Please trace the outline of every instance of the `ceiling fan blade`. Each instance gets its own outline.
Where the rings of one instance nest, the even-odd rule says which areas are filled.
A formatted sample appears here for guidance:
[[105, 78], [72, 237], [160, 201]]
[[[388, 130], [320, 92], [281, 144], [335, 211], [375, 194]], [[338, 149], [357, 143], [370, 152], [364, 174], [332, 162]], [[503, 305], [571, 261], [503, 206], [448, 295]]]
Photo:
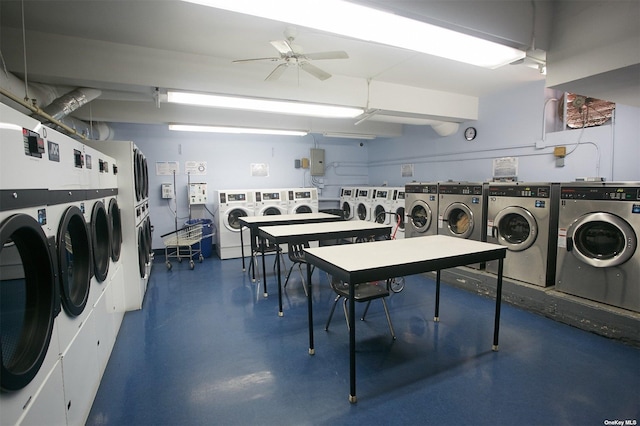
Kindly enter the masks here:
[[307, 59], [314, 60], [337, 59], [347, 59], [349, 58], [348, 54], [344, 51], [329, 51], [325, 52], [319, 52], [304, 54]]
[[288, 63], [284, 63], [277, 66], [265, 79], [265, 81], [274, 81], [280, 78], [280, 77], [284, 72], [288, 66]]
[[284, 55], [293, 54], [294, 52], [290, 43], [286, 40], [278, 40], [274, 41], [271, 41], [272, 46], [277, 49], [280, 53]]
[[278, 57], [266, 57], [262, 58], [253, 58], [245, 59], [233, 60], [232, 63], [252, 62], [255, 61], [278, 61], [282, 58]]
[[308, 62], [301, 62], [300, 67], [305, 71], [317, 78], [323, 81], [331, 77], [331, 74], [328, 73], [313, 65]]

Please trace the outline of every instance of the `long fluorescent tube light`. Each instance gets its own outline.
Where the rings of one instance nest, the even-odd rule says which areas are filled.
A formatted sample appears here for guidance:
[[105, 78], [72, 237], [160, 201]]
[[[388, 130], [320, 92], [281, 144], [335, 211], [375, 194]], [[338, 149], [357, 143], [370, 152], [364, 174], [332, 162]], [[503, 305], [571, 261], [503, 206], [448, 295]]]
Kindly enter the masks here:
[[186, 92], [168, 91], [167, 96], [168, 102], [213, 107], [256, 111], [305, 116], [332, 118], [353, 118], [362, 114], [364, 110], [360, 108], [308, 103], [293, 101], [283, 101], [253, 98], [248, 98], [196, 93]]
[[244, 134], [284, 135], [289, 136], [304, 136], [309, 133], [305, 131], [283, 130], [269, 129], [251, 128], [235, 127], [215, 126], [193, 125], [173, 124], [169, 124], [169, 130], [179, 131], [202, 132], [221, 133]]
[[376, 139], [376, 135], [366, 134], [345, 133], [335, 132], [324, 132], [323, 136], [331, 138], [347, 138], [354, 139], [371, 140]]
[[508, 64], [525, 56], [524, 51], [469, 35], [371, 8], [341, 0], [182, 0], [189, 2], [293, 24], [354, 38], [407, 49], [492, 69]]

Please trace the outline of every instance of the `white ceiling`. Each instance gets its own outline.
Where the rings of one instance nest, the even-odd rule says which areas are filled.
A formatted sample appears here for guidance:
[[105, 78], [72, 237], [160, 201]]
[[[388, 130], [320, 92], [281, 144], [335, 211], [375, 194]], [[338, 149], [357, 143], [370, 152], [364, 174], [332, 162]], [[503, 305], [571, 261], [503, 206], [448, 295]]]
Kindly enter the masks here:
[[[1, 41], [2, 54], [7, 72], [23, 78], [26, 57], [27, 80], [65, 88], [90, 87], [102, 89], [102, 96], [74, 113], [78, 118], [98, 121], [145, 123], [253, 124], [310, 129], [315, 132], [334, 131], [391, 135], [401, 132], [401, 124], [384, 124], [367, 121], [355, 127], [354, 120], [315, 120], [179, 106], [162, 103], [158, 109], [153, 90], [179, 89], [332, 103], [389, 110], [395, 115], [459, 122], [477, 119], [477, 98], [527, 82], [544, 78], [537, 70], [521, 65], [510, 65], [491, 70], [391, 47], [349, 39], [304, 28], [297, 28], [296, 42], [307, 52], [345, 50], [350, 59], [314, 61], [315, 65], [332, 74], [332, 78], [322, 82], [292, 67], [276, 82], [263, 81], [276, 64], [271, 62], [231, 63], [237, 59], [272, 56], [277, 53], [269, 41], [283, 39], [287, 24], [219, 10], [180, 1], [144, 0], [24, 1], [25, 51], [22, 40], [21, 1], [0, 0]], [[401, 14], [465, 31], [525, 49], [531, 45], [534, 32], [536, 47], [546, 49], [552, 11], [552, 1], [510, 0], [372, 1], [368, 4], [378, 4]]]

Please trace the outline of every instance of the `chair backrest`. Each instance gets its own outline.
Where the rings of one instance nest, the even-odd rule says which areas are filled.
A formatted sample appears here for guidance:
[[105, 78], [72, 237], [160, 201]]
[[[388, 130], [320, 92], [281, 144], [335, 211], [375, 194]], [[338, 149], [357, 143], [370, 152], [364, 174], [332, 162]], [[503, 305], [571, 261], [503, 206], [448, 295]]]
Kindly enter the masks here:
[[288, 243], [288, 256], [291, 261], [295, 263], [306, 263], [304, 257], [304, 248], [309, 248], [309, 242], [302, 243]]

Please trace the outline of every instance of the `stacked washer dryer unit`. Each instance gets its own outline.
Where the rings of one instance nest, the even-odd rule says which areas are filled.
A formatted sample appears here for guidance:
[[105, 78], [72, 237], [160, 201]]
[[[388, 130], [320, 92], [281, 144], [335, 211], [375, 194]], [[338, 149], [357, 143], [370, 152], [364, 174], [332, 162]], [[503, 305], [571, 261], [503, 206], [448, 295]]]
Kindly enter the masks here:
[[293, 188], [288, 190], [288, 210], [289, 214], [312, 213], [318, 213], [319, 209], [319, 205], [317, 188]]
[[251, 247], [250, 234], [248, 228], [241, 226], [238, 220], [240, 217], [255, 216], [255, 202], [254, 200], [255, 190], [227, 190], [221, 189], [214, 193], [215, 210], [217, 210], [216, 250], [220, 259], [238, 258], [242, 256], [242, 251], [239, 232], [243, 232], [244, 253], [247, 254], [251, 253]]
[[405, 211], [406, 215], [405, 226], [405, 237], [407, 238], [431, 235], [437, 235], [437, 222], [436, 217], [438, 213], [438, 183], [419, 183], [415, 182], [405, 185]]
[[355, 201], [355, 196], [357, 192], [357, 188], [349, 187], [342, 187], [340, 194], [340, 209], [342, 210], [343, 220], [354, 220], [355, 216], [355, 208], [356, 210]]
[[288, 196], [288, 191], [284, 189], [260, 189], [255, 191], [255, 216], [272, 215], [281, 215], [288, 214], [289, 207]]
[[637, 247], [640, 229], [640, 182], [611, 183], [577, 182], [561, 184], [558, 232], [556, 290], [588, 299], [640, 313], [640, 251]]
[[[93, 214], [108, 197], [115, 198], [117, 191], [112, 180], [103, 182], [111, 189], [103, 191], [99, 174], [110, 175], [116, 170], [104, 166], [114, 164], [112, 159], [1, 104], [0, 114], [5, 122], [0, 125], [3, 150], [0, 179], [2, 186], [0, 208], [2, 243], [0, 254], [2, 353], [2, 391], [0, 400], [3, 422], [31, 424], [81, 424], [85, 422], [120, 325], [112, 316], [113, 307], [97, 303], [110, 287], [107, 277], [109, 266], [117, 270], [120, 264], [111, 258], [112, 248], [116, 248], [109, 223]], [[106, 264], [98, 255], [106, 247]], [[48, 346], [41, 346], [50, 330]], [[106, 327], [111, 331], [107, 338], [101, 331]], [[51, 276], [49, 263], [57, 274]], [[58, 315], [48, 316], [50, 309]]]
[[[479, 241], [486, 241], [486, 196], [483, 182], [441, 182], [438, 186], [438, 234]], [[467, 265], [476, 269], [480, 269], [484, 267], [484, 263]]]
[[[504, 264], [503, 276], [527, 283], [543, 287], [553, 285], [555, 276], [556, 256], [558, 199], [559, 189], [558, 184], [544, 183], [513, 182], [515, 183], [489, 183], [487, 193], [487, 242], [500, 244], [507, 247], [508, 251]], [[498, 273], [498, 261], [487, 262], [486, 271], [494, 273]]]
[[392, 199], [391, 210], [394, 214], [394, 220], [400, 221], [397, 225], [395, 236], [396, 239], [404, 238], [405, 236], [406, 215], [405, 211], [406, 207], [405, 202], [405, 187], [393, 187], [393, 195]]
[[49, 223], [56, 224], [60, 218], [51, 216], [48, 211], [48, 179], [51, 167], [46, 138], [47, 129], [38, 122], [0, 103], [0, 139], [3, 143], [0, 158], [0, 275], [0, 336], [2, 356], [0, 407], [3, 424], [64, 424], [66, 420], [57, 321], [60, 310], [59, 285], [57, 281], [57, 257], [55, 247], [56, 236]]
[[149, 216], [148, 179], [147, 161], [144, 155], [132, 141], [119, 141], [97, 142], [86, 142], [92, 147], [112, 157], [117, 165], [118, 202], [121, 212], [122, 244], [121, 256], [124, 279], [124, 296], [125, 310], [134, 310], [141, 309], [145, 296], [153, 259], [151, 239], [151, 232], [152, 228]]
[[368, 187], [361, 187], [357, 189], [355, 200], [356, 209], [355, 214], [355, 219], [367, 221], [371, 220], [372, 215], [373, 203], [373, 196], [374, 188]]
[[386, 187], [373, 187], [371, 215], [369, 219], [371, 221], [387, 225], [396, 223], [394, 215], [391, 210], [393, 202], [394, 188]]

